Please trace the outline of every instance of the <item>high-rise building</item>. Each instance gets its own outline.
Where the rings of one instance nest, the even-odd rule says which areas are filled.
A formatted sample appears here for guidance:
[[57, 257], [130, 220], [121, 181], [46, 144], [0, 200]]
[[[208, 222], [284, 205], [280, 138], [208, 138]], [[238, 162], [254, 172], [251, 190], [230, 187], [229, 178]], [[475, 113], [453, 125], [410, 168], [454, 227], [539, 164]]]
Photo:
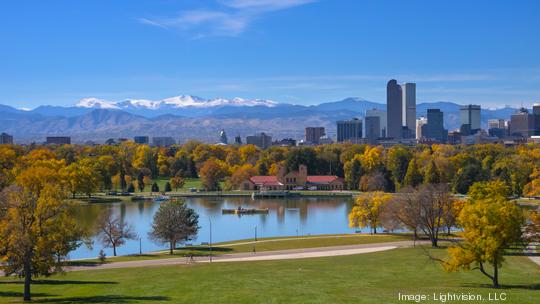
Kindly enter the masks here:
[[509, 134], [512, 136], [517, 136], [525, 138], [528, 138], [534, 135], [539, 135], [540, 131], [537, 127], [537, 123], [540, 119], [540, 115], [536, 115], [529, 113], [527, 109], [522, 108], [515, 114], [511, 115]]
[[46, 144], [54, 144], [58, 145], [71, 144], [71, 137], [65, 136], [49, 136], [51, 137], [46, 137]]
[[235, 143], [236, 145], [240, 145], [242, 144], [242, 140], [240, 136], [241, 135], [237, 135], [235, 138]]
[[387, 137], [397, 139], [401, 138], [402, 132], [403, 111], [402, 100], [402, 88], [394, 78], [387, 83], [387, 126], [386, 133]]
[[[380, 134], [381, 135], [377, 136], [382, 138], [387, 137], [387, 112], [383, 110], [375, 109], [369, 109], [371, 110], [366, 110], [365, 117], [379, 117]], [[365, 133], [364, 136], [365, 138], [369, 138], [368, 137]]]
[[0, 136], [0, 144], [13, 144], [13, 136], [10, 135], [6, 133], [1, 133]]
[[423, 135], [422, 132], [422, 126], [426, 124], [427, 124], [427, 118], [423, 116], [416, 120], [416, 129], [415, 127], [416, 133], [416, 139], [421, 139]]
[[271, 146], [272, 142], [272, 137], [262, 132], [262, 133], [251, 136], [247, 136], [246, 139], [246, 143], [248, 144], [252, 144], [259, 147], [263, 149], [265, 149]]
[[497, 128], [504, 129], [505, 127], [505, 120], [503, 119], [489, 119], [488, 122], [488, 129], [492, 129]]
[[222, 129], [219, 134], [220, 139], [220, 143], [223, 144], [228, 144], [228, 141], [226, 133], [224, 129]]
[[366, 116], [365, 119], [365, 139], [366, 137], [368, 143], [372, 145], [377, 144], [378, 139], [382, 137], [381, 134], [380, 121], [380, 117], [376, 116]]
[[427, 109], [427, 123], [421, 127], [422, 136], [423, 138], [435, 140], [441, 143], [446, 143], [448, 135], [448, 131], [444, 129], [444, 118], [443, 112], [438, 109]]
[[175, 144], [175, 140], [171, 137], [152, 137], [152, 144], [153, 146], [162, 147], [167, 147], [171, 146]]
[[147, 136], [135, 136], [134, 138], [134, 142], [138, 144], [149, 144], [149, 137]]
[[402, 126], [406, 127], [409, 131], [409, 136], [413, 138], [415, 137], [416, 109], [416, 83], [405, 83], [401, 85], [402, 91]]
[[460, 120], [461, 122], [460, 133], [465, 136], [477, 133], [481, 127], [481, 107], [478, 105], [468, 105], [460, 107]]
[[305, 130], [305, 141], [310, 144], [319, 144], [319, 142], [320, 138], [326, 135], [325, 132], [325, 128], [323, 127], [306, 127]]
[[337, 121], [337, 142], [345, 142], [349, 141], [355, 143], [360, 143], [362, 138], [362, 121], [356, 118], [352, 119], [354, 120]]

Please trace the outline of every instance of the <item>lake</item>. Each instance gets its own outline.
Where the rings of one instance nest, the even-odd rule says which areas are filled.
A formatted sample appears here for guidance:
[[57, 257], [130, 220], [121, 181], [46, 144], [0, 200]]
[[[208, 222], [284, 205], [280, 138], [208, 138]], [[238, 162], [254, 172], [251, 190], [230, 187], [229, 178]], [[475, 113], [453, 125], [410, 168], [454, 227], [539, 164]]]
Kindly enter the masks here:
[[[203, 242], [209, 242], [210, 234], [210, 220], [212, 225], [212, 239], [214, 243], [255, 237], [255, 229], [258, 237], [292, 236], [303, 235], [354, 233], [357, 229], [348, 227], [348, 215], [352, 207], [353, 199], [345, 197], [334, 197], [275, 199], [253, 199], [249, 197], [234, 197], [230, 198], [216, 197], [206, 198], [187, 198], [185, 202], [199, 214], [199, 224], [200, 228], [197, 239], [191, 242], [193, 245]], [[158, 209], [159, 203], [147, 201], [107, 204], [86, 204], [76, 206], [75, 213], [79, 222], [88, 229], [94, 226], [98, 216], [104, 208], [110, 208], [126, 222], [132, 225], [142, 240], [127, 241], [125, 245], [117, 248], [117, 255], [137, 254], [141, 245], [143, 253], [167, 248], [167, 244], [156, 244], [148, 239], [154, 214]], [[91, 258], [96, 257], [103, 246], [94, 240], [94, 244], [92, 249], [82, 246], [69, 254], [71, 259]], [[247, 208], [269, 208], [269, 214], [244, 215], [222, 214], [222, 209], [231, 209], [240, 206]], [[106, 255], [112, 257], [112, 248], [104, 248]]]

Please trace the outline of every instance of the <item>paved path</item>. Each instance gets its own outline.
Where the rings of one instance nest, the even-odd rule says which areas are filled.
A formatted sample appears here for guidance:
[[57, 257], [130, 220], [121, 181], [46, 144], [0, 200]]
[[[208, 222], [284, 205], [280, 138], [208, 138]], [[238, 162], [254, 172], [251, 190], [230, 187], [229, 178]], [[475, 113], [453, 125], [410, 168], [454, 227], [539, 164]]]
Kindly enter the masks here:
[[532, 244], [527, 248], [526, 255], [528, 252], [529, 256], [528, 257], [535, 263], [540, 266], [540, 256], [538, 255], [531, 255], [535, 253], [538, 254], [540, 254], [540, 253], [537, 249], [536, 251], [536, 246], [540, 244], [536, 244]]
[[[251, 261], [278, 260], [338, 256], [349, 255], [389, 250], [400, 247], [412, 247], [413, 241], [400, 241], [398, 242], [392, 242], [354, 245], [308, 248], [285, 250], [268, 251], [253, 253], [221, 254], [213, 257], [213, 262], [228, 262]], [[72, 271], [93, 270], [123, 268], [172, 265], [185, 264], [191, 262], [185, 257], [179, 258], [170, 258], [116, 262], [92, 266], [76, 266], [67, 268], [66, 271]], [[193, 262], [198, 263], [202, 262], [204, 263], [209, 262], [209, 257], [195, 257]], [[428, 243], [416, 241], [417, 244]]]

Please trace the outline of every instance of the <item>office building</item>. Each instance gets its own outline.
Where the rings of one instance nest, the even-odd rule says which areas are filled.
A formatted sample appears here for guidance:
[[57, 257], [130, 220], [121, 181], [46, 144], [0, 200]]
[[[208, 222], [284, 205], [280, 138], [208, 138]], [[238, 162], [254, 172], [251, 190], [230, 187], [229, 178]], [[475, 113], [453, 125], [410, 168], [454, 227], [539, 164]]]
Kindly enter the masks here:
[[379, 138], [381, 138], [380, 117], [376, 116], [366, 116], [365, 119], [365, 137], [368, 143], [373, 145], [377, 144]]
[[337, 121], [337, 142], [347, 142], [360, 143], [362, 138], [362, 121], [356, 118], [352, 119], [354, 120]]
[[415, 138], [416, 120], [416, 83], [405, 83], [401, 85], [402, 91], [402, 126], [406, 127], [409, 132], [407, 135], [411, 138]]
[[71, 144], [71, 137], [65, 136], [49, 136], [51, 137], [46, 137], [46, 141], [45, 144], [53, 144], [60, 145]]
[[489, 136], [500, 138], [503, 138], [507, 136], [508, 130], [507, 126], [506, 125], [506, 121], [503, 119], [489, 119], [488, 122], [488, 132]]
[[421, 129], [422, 134], [422, 138], [434, 140], [440, 143], [444, 143], [447, 141], [448, 131], [444, 129], [444, 118], [443, 112], [438, 109], [427, 109], [427, 123], [422, 126]]
[[13, 136], [10, 135], [6, 133], [1, 133], [0, 136], [0, 144], [13, 144]]
[[246, 139], [246, 143], [248, 144], [252, 144], [259, 147], [263, 149], [265, 149], [271, 146], [272, 142], [272, 137], [262, 132], [262, 133], [251, 136], [247, 136]]
[[[509, 132], [510, 135], [524, 138], [528, 138], [535, 135], [540, 135], [539, 128], [537, 128], [538, 123], [540, 123], [540, 115], [536, 115], [529, 113], [527, 109], [522, 108], [515, 114], [511, 115], [511, 118]], [[534, 114], [534, 108], [533, 111]]]
[[171, 137], [152, 137], [152, 144], [153, 146], [162, 147], [167, 147], [171, 146], [175, 144], [175, 140]]
[[286, 139], [277, 140], [272, 143], [273, 146], [279, 146], [283, 147], [296, 146], [296, 140], [295, 140], [291, 138], [284, 138]]
[[305, 139], [306, 143], [311, 144], [319, 144], [320, 138], [326, 135], [325, 132], [325, 128], [323, 127], [306, 127], [305, 130]]
[[[380, 130], [379, 134], [381, 135], [377, 136], [382, 138], [387, 137], [387, 112], [383, 110], [376, 109], [372, 109], [370, 110], [366, 110], [365, 117], [379, 117], [379, 122]], [[364, 134], [364, 137], [367, 138], [367, 134]]]
[[422, 116], [416, 120], [416, 129], [415, 127], [416, 133], [416, 139], [420, 139], [423, 137], [422, 132], [422, 126], [426, 124], [427, 124], [427, 118]]
[[222, 129], [219, 134], [219, 138], [220, 138], [219, 142], [222, 144], [228, 144], [228, 141], [226, 133], [224, 129]]
[[386, 133], [387, 137], [396, 139], [401, 138], [402, 130], [403, 113], [402, 98], [402, 88], [394, 78], [387, 83], [387, 126]]
[[461, 121], [460, 133], [464, 136], [474, 134], [480, 131], [481, 125], [481, 107], [478, 105], [468, 105], [460, 107], [460, 123]]
[[237, 135], [235, 138], [235, 143], [236, 145], [240, 145], [242, 144], [242, 140], [240, 136], [241, 135]]
[[135, 136], [134, 138], [134, 142], [138, 144], [149, 144], [149, 137], [147, 136]]

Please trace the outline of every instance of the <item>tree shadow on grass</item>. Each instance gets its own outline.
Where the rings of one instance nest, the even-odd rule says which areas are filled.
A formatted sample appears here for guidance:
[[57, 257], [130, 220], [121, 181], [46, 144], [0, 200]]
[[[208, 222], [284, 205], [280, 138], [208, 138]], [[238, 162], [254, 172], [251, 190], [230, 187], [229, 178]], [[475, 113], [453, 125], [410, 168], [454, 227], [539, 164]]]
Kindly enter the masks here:
[[143, 302], [160, 301], [171, 301], [170, 297], [162, 296], [133, 296], [111, 295], [104, 295], [102, 296], [74, 297], [45, 299], [39, 299], [32, 301], [35, 303], [117, 303], [119, 304], [136, 302], [143, 301]]
[[[198, 251], [208, 252], [210, 251], [210, 247], [204, 246], [190, 246], [186, 247], [183, 247], [175, 249], [175, 250], [182, 251], [191, 251], [189, 250]], [[211, 247], [211, 251], [216, 252], [228, 252], [233, 250], [232, 248], [222, 247]]]
[[481, 283], [483, 284], [477, 283], [471, 283], [467, 284], [463, 284], [460, 286], [464, 287], [473, 288], [488, 288], [496, 290], [503, 289], [515, 289], [536, 290], [540, 290], [540, 283], [524, 284], [500, 284], [499, 288], [497, 289], [494, 288], [493, 285], [489, 284]]
[[[32, 280], [32, 285], [84, 285], [88, 284], [89, 285], [112, 284], [118, 284], [118, 282], [108, 281], [87, 281], [65, 280], [52, 280], [46, 279], [44, 280]], [[12, 281], [0, 281], [0, 285], [3, 284], [24, 284], [24, 281], [20, 280], [14, 280]]]
[[[21, 298], [25, 295], [21, 292], [5, 291], [0, 291], [0, 297], [14, 297]], [[41, 297], [46, 297], [55, 296], [55, 295], [44, 293], [32, 293], [32, 296]]]
[[77, 261], [67, 261], [65, 264], [65, 266], [70, 266], [74, 267], [81, 266], [90, 267], [99, 266], [108, 263], [108, 261], [102, 262], [92, 261], [88, 261], [81, 260]]

